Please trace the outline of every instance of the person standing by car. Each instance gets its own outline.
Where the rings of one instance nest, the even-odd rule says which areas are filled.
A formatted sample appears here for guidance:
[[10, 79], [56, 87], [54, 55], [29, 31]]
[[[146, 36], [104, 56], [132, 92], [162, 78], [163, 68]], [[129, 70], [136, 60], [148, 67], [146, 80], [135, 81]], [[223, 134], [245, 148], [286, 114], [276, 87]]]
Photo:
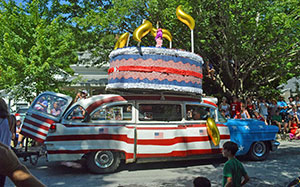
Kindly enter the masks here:
[[237, 187], [242, 186], [247, 183], [250, 179], [245, 169], [240, 161], [235, 158], [235, 155], [238, 150], [238, 145], [233, 142], [229, 141], [225, 143], [224, 142], [222, 152], [223, 156], [227, 158], [228, 160], [225, 164], [223, 170], [223, 179], [222, 186], [225, 187], [230, 187], [232, 186]]
[[[1, 98], [0, 99], [0, 142], [7, 146], [8, 147], [10, 147], [10, 145], [12, 138], [12, 133], [11, 133], [8, 120], [9, 116], [8, 107], [5, 101]], [[0, 175], [0, 186], [4, 186], [6, 177], [4, 175]]]

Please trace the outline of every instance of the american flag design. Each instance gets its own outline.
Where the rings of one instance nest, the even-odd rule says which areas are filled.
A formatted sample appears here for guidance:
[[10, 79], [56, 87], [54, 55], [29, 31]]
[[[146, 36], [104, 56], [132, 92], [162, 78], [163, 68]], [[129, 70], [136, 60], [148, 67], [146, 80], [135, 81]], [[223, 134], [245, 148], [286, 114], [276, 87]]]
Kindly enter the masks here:
[[154, 134], [154, 138], [158, 139], [162, 139], [163, 137], [163, 132], [155, 132]]
[[107, 134], [108, 132], [108, 128], [99, 128], [99, 133], [102, 134]]

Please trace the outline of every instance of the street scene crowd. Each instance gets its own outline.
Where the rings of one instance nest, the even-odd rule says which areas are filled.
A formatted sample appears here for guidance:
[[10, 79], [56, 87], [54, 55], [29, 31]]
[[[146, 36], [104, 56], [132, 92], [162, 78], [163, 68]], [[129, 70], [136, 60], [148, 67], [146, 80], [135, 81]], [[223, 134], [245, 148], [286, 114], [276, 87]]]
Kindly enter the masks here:
[[227, 118], [244, 119], [248, 119], [253, 118], [259, 120], [264, 121], [266, 125], [274, 125], [278, 126], [279, 130], [278, 134], [288, 134], [290, 139], [298, 139], [300, 136], [299, 124], [300, 112], [300, 98], [298, 95], [294, 97], [289, 97], [287, 103], [281, 95], [278, 99], [272, 98], [272, 99], [249, 97], [242, 99], [234, 96], [232, 102], [228, 102], [226, 97], [223, 97], [219, 104], [219, 108], [223, 116]]

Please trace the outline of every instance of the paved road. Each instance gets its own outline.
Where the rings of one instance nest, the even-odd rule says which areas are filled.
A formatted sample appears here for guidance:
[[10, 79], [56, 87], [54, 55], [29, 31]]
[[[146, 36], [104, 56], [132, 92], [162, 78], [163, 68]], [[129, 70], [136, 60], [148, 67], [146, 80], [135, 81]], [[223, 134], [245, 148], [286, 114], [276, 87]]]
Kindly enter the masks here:
[[[184, 186], [192, 186], [192, 180], [198, 176], [204, 176], [211, 180], [212, 186], [220, 186], [222, 177], [222, 169], [224, 165], [224, 159], [212, 160], [203, 160], [179, 162], [156, 163], [138, 164], [130, 164], [122, 167], [120, 172], [111, 174], [101, 175], [90, 174], [89, 172], [84, 169], [77, 169], [64, 166], [59, 163], [49, 163], [45, 161], [45, 158], [41, 158], [37, 166], [33, 167], [29, 163], [25, 163], [34, 175], [38, 177], [42, 182], [49, 186], [57, 187], [62, 186], [70, 186], [74, 187], [81, 186], [98, 186], [127, 187], [131, 186], [136, 187], [155, 187], [159, 186], [163, 187]], [[300, 176], [300, 140], [292, 142], [282, 141], [279, 150], [270, 154], [270, 155], [266, 161], [258, 162], [242, 160], [248, 173], [251, 178], [251, 180], [247, 186], [286, 186], [286, 184], [297, 176]], [[13, 186], [12, 181], [7, 181], [7, 186]]]

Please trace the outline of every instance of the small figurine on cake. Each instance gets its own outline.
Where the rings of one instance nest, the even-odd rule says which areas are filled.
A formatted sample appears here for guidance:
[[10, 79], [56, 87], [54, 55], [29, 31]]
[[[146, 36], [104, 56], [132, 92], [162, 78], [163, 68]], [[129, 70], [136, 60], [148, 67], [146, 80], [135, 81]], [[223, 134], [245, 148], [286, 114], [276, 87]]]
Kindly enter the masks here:
[[162, 47], [163, 41], [163, 33], [161, 28], [158, 28], [157, 30], [155, 39], [156, 43], [156, 47], [160, 47], [158, 48]]

